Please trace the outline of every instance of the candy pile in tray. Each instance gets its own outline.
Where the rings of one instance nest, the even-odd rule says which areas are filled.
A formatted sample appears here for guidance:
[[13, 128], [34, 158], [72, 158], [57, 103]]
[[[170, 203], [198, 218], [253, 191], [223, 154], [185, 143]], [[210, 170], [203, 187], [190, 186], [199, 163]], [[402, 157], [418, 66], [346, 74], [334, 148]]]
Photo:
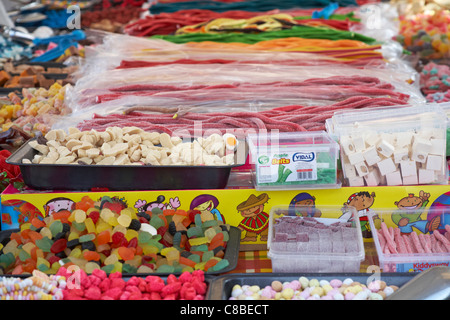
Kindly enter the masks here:
[[71, 211], [64, 210], [41, 219], [36, 217], [31, 222], [22, 224], [20, 231], [11, 234], [10, 239], [0, 252], [0, 271], [6, 274], [21, 274], [30, 273], [36, 269], [48, 274], [55, 274], [61, 266], [68, 267], [74, 265], [91, 274], [96, 269], [101, 269], [108, 273], [121, 272], [125, 274], [140, 273], [178, 273], [186, 271], [203, 270], [207, 272], [224, 270], [229, 264], [229, 260], [224, 257], [229, 237], [230, 226], [219, 222], [211, 215], [206, 215], [196, 210], [162, 210], [154, 207], [151, 211], [137, 211], [118, 201], [104, 200], [99, 204], [86, 196], [76, 203], [76, 208]]

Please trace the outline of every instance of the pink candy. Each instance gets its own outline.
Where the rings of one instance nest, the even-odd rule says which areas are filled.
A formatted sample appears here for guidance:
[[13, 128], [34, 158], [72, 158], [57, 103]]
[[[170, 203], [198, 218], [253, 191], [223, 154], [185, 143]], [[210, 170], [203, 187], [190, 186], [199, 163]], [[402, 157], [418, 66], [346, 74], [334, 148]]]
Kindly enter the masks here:
[[[118, 272], [107, 275], [103, 270], [98, 269], [93, 271], [89, 276], [82, 270], [78, 270], [80, 279], [79, 285], [74, 287], [69, 285], [63, 290], [64, 300], [162, 300], [176, 300], [180, 299], [185, 300], [203, 300], [208, 285], [204, 282], [204, 275], [202, 271], [198, 270], [191, 273], [186, 272], [181, 274], [179, 278], [172, 274], [168, 276], [166, 282], [158, 276], [147, 276], [146, 279], [134, 276], [126, 281], [122, 278], [122, 274]], [[58, 274], [67, 278], [73, 275], [64, 268], [60, 268]]]
[[380, 230], [376, 230], [381, 250], [384, 254], [394, 254], [401, 253], [399, 254], [430, 253], [450, 253], [450, 226], [445, 225], [445, 235], [441, 234], [437, 229], [431, 234], [418, 234], [414, 232], [407, 234], [402, 234], [400, 229], [398, 228], [387, 227], [386, 223], [382, 221]]

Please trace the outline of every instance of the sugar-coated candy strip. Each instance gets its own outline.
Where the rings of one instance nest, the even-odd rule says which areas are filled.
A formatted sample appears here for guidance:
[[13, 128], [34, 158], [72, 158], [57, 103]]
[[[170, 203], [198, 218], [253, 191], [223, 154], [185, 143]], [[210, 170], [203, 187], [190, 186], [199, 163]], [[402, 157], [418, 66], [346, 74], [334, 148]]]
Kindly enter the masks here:
[[446, 231], [444, 235], [450, 242], [450, 225], [445, 225], [445, 229]]
[[394, 242], [390, 232], [387, 226], [383, 221], [381, 224], [381, 228], [384, 236], [386, 240], [387, 246], [389, 249], [391, 253], [398, 253], [395, 242]]
[[385, 252], [386, 242], [385, 237], [383, 235], [382, 231], [377, 229], [376, 231], [378, 236], [379, 242], [381, 247], [381, 251], [384, 252]]
[[402, 235], [402, 236], [405, 246], [406, 249], [409, 254], [413, 253], [413, 251], [410, 241], [409, 237], [406, 235]]
[[428, 243], [426, 239], [424, 234], [419, 234], [418, 237], [420, 241], [421, 245], [425, 252], [426, 253], [432, 253], [431, 248]]
[[399, 228], [395, 228], [394, 231], [394, 240], [395, 242], [399, 253], [408, 253], [406, 247], [406, 246], [401, 235], [400, 229]]
[[436, 229], [433, 233], [433, 234], [440, 243], [442, 243], [443, 247], [444, 248], [446, 252], [450, 252], [450, 241], [445, 237], [437, 230]]
[[417, 253], [425, 253], [425, 251], [422, 247], [419, 239], [418, 236], [415, 232], [411, 232], [410, 236], [412, 241], [412, 243]]
[[437, 243], [438, 243], [438, 242], [435, 236], [434, 235], [430, 237], [431, 243], [431, 248], [433, 253], [439, 253], [441, 252], [439, 247]]

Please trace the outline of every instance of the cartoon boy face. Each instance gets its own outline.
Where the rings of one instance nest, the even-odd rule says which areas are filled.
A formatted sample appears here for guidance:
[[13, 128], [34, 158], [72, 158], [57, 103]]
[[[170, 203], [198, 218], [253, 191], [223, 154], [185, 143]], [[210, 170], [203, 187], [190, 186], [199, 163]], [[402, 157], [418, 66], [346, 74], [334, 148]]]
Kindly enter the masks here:
[[423, 202], [423, 199], [413, 195], [415, 194], [409, 194], [408, 197], [405, 197], [395, 203], [395, 204], [399, 209], [406, 210], [413, 210], [418, 208], [422, 206]]
[[357, 211], [358, 211], [369, 208], [373, 205], [375, 199], [375, 195], [374, 193], [370, 194], [366, 192], [362, 192], [356, 195], [355, 195], [353, 199], [348, 203], [349, 205], [355, 207]]
[[258, 214], [264, 210], [264, 205], [260, 205], [256, 206], [243, 210], [240, 212], [242, 216], [247, 218], [248, 217], [254, 217], [258, 215]]

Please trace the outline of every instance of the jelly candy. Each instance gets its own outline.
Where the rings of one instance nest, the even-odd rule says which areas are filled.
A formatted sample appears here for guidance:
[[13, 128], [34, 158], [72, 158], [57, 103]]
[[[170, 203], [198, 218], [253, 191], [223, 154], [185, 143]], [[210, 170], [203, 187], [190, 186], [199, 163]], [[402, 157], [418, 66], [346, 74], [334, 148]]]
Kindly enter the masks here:
[[56, 241], [52, 244], [52, 245], [50, 249], [51, 252], [54, 253], [58, 253], [62, 251], [66, 248], [67, 240], [65, 239], [60, 239]]
[[63, 225], [61, 221], [60, 220], [56, 220], [49, 226], [52, 236], [54, 236], [59, 233], [63, 231]]
[[75, 222], [79, 223], [83, 223], [86, 219], [86, 212], [84, 210], [78, 209], [73, 212], [73, 213], [75, 220]]
[[111, 241], [111, 237], [110, 232], [109, 230], [105, 230], [97, 234], [96, 241], [97, 241], [97, 245], [100, 245], [108, 243]]
[[125, 261], [130, 260], [134, 258], [134, 254], [133, 250], [130, 249], [125, 247], [119, 247], [118, 250], [118, 252], [121, 258]]
[[201, 245], [209, 242], [207, 237], [199, 237], [197, 238], [190, 238], [189, 240], [189, 244], [192, 246], [196, 246]]
[[92, 241], [96, 238], [95, 234], [91, 233], [89, 233], [85, 235], [79, 237], [79, 241], [80, 243], [84, 243], [87, 242]]
[[127, 228], [130, 224], [132, 220], [130, 216], [126, 214], [122, 214], [117, 218], [117, 222], [121, 225]]
[[92, 251], [84, 251], [82, 255], [83, 255], [84, 259], [86, 259], [88, 261], [99, 261], [100, 259], [100, 254], [96, 252]]

